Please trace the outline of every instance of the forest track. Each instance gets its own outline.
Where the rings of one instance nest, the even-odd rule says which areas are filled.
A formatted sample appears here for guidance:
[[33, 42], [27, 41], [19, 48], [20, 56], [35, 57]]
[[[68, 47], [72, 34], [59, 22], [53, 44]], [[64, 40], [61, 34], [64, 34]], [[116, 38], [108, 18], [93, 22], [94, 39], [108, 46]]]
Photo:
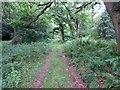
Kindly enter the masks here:
[[[70, 58], [65, 56], [62, 52], [62, 50], [59, 50], [60, 53], [58, 54], [61, 60], [59, 61], [62, 62], [63, 62], [64, 66], [65, 64], [65, 69], [64, 69], [68, 77], [70, 84], [70, 88], [81, 88], [85, 89], [89, 88], [87, 86], [83, 81], [80, 76], [77, 72], [74, 66], [71, 64], [70, 59]], [[55, 58], [53, 54], [55, 53], [55, 49], [54, 51], [55, 48], [53, 48], [48, 54], [45, 58], [45, 62], [42, 67], [38, 72], [36, 80], [33, 82], [32, 88], [43, 88], [44, 83], [45, 83], [44, 81], [47, 76], [49, 74], [49, 70], [51, 66], [52, 67], [51, 65], [54, 65], [50, 63], [54, 62], [51, 60], [54, 58]], [[61, 67], [58, 65], [55, 66], [59, 66], [55, 68], [64, 68], [62, 67]], [[53, 74], [51, 77], [51, 78], [55, 78]], [[56, 63], [56, 64], [60, 64], [61, 63]], [[61, 74], [60, 77], [58, 78], [61, 78]], [[57, 74], [58, 73], [54, 74], [57, 75]], [[55, 82], [57, 82], [56, 80]]]
[[53, 49], [51, 49], [51, 50], [45, 58], [45, 62], [42, 67], [41, 69], [40, 67], [40, 71], [39, 69], [36, 80], [33, 82], [32, 88], [41, 88], [43, 84], [45, 78], [48, 72], [50, 65], [50, 61], [53, 53]]
[[72, 88], [81, 88], [88, 89], [87, 85], [84, 83], [80, 76], [77, 72], [74, 66], [71, 64], [70, 59], [71, 58], [67, 57], [61, 52], [61, 56], [66, 66], [66, 70], [69, 76], [72, 86]]

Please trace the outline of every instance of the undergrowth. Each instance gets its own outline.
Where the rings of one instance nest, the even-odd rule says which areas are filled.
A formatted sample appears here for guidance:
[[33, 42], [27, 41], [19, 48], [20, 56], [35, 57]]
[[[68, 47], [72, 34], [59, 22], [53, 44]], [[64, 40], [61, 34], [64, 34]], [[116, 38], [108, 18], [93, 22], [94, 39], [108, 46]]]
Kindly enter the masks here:
[[101, 87], [108, 88], [119, 87], [120, 83], [120, 76], [119, 78], [120, 72], [120, 65], [119, 60], [120, 62], [120, 57], [116, 52], [116, 45], [113, 41], [97, 40], [86, 39], [86, 40], [79, 41], [81, 40], [76, 40], [72, 42], [66, 43], [66, 45], [64, 47], [64, 52], [67, 56], [71, 57], [71, 61], [74, 65], [75, 64], [77, 70], [82, 77], [82, 79], [86, 82], [88, 86], [92, 88], [96, 88], [98, 84], [100, 79], [102, 78], [104, 81], [103, 86]]
[[44, 55], [48, 52], [49, 48], [48, 50], [48, 45], [46, 43], [42, 42], [35, 42], [37, 43], [25, 44], [19, 45], [21, 44], [15, 45], [11, 45], [7, 43], [2, 43], [2, 61], [0, 61], [2, 64], [2, 87], [5, 88], [21, 87], [22, 88], [29, 87], [27, 88], [31, 87], [32, 83], [35, 78], [36, 73], [37, 71], [44, 61]]

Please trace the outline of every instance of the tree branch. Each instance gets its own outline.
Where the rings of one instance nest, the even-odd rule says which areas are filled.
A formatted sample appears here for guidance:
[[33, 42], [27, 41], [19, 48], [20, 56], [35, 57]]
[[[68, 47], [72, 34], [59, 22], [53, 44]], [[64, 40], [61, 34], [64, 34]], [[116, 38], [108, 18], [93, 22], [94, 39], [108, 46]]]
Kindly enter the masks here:
[[91, 2], [85, 3], [81, 6], [76, 8], [76, 9], [80, 9], [76, 11], [75, 14], [77, 13], [87, 6], [91, 4], [94, 0]]
[[38, 6], [44, 6], [49, 4], [51, 2], [49, 2], [42, 4], [38, 4]]
[[49, 2], [48, 6], [47, 4], [46, 7], [37, 15], [36, 19], [33, 20], [32, 23], [36, 21], [39, 17], [40, 16], [51, 6], [53, 2]]
[[75, 20], [75, 19], [72, 15], [70, 10], [69, 9], [61, 0], [59, 0], [64, 6], [68, 12], [69, 15], [71, 19]]
[[49, 2], [45, 7], [34, 19], [29, 22], [24, 22], [23, 25], [24, 27], [28, 27], [34, 22], [36, 22], [41, 15], [44, 14], [45, 11], [51, 6], [53, 2]]

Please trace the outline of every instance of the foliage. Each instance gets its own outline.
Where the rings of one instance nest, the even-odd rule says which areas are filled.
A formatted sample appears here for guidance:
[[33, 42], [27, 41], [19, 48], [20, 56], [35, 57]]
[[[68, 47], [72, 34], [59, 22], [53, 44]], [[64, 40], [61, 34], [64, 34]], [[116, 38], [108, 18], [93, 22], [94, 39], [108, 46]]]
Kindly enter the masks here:
[[[22, 78], [24, 78], [26, 74], [30, 72], [31, 72], [32, 69], [29, 68], [34, 68], [34, 64], [38, 65], [36, 64], [39, 63], [37, 64], [43, 63], [44, 56], [48, 51], [48, 47], [46, 43], [43, 42], [39, 43], [41, 42], [37, 42], [35, 43], [27, 44], [17, 45], [15, 46], [4, 43], [3, 46], [2, 55], [3, 53], [2, 60], [2, 65], [3, 73], [2, 71], [3, 81], [3, 87], [7, 87], [9, 88], [16, 87], [20, 86], [23, 82]], [[30, 82], [32, 80], [29, 80], [29, 84]], [[33, 72], [34, 73], [33, 71], [31, 74], [31, 76]], [[28, 71], [29, 69], [29, 72]], [[29, 79], [29, 76], [28, 77]], [[24, 83], [25, 85], [25, 82]]]
[[114, 29], [112, 23], [112, 21], [111, 21], [109, 16], [106, 10], [102, 15], [100, 19], [99, 25], [97, 26], [97, 30], [99, 37], [99, 38], [106, 39], [114, 39], [115, 38], [115, 34]]
[[[13, 26], [19, 36], [20, 35], [22, 38], [23, 42], [34, 42], [40, 40], [57, 39], [55, 38], [61, 39], [58, 37], [63, 37], [61, 38], [66, 40], [70, 39], [74, 39], [76, 37], [83, 36], [87, 36], [92, 32], [90, 27], [95, 28], [98, 26], [93, 22], [97, 19], [97, 22], [99, 22], [97, 17], [94, 20], [93, 15], [95, 12], [93, 14], [93, 8], [91, 10], [91, 8], [98, 4], [93, 5], [95, 4], [94, 3], [80, 12], [76, 14], [75, 15], [76, 8], [74, 7], [78, 7], [81, 3], [81, 5], [85, 3], [79, 2], [54, 2], [54, 4], [45, 12], [41, 15], [38, 18], [39, 13], [43, 10], [44, 6], [45, 5], [41, 6], [42, 5], [41, 3], [47, 4], [46, 3], [41, 1], [41, 2], [38, 3], [34, 2], [25, 2], [27, 3], [20, 2], [10, 3], [4, 2], [3, 5], [3, 20], [4, 20], [8, 23], [9, 23]], [[103, 20], [106, 22], [104, 23], [107, 23], [107, 26], [110, 26], [110, 27], [108, 27], [107, 31], [111, 28], [111, 25], [108, 15], [105, 15], [104, 14], [103, 13], [101, 22], [102, 24]], [[25, 28], [24, 25], [26, 25], [30, 22], [36, 18], [37, 16], [37, 21], [33, 23], [28, 27]], [[106, 35], [111, 37], [113, 31]], [[101, 32], [106, 31], [104, 30], [98, 30]], [[59, 28], [56, 30], [53, 29], [57, 27]], [[106, 19], [104, 20], [104, 19], [104, 15]], [[33, 34], [33, 35], [30, 34], [34, 33]], [[92, 25], [95, 24], [94, 26]], [[57, 34], [56, 32], [57, 30]], [[60, 29], [61, 28], [63, 29]]]
[[29, 21], [30, 22], [35, 16], [36, 18], [36, 16], [38, 12], [35, 12], [35, 10], [36, 10], [40, 7], [37, 7], [36, 3], [24, 3], [20, 2], [10, 3], [4, 2], [3, 5], [3, 21], [7, 21], [6, 22], [11, 24], [14, 28], [15, 32], [15, 35], [21, 37], [23, 43], [24, 42], [29, 43], [42, 40], [47, 40], [48, 36], [49, 36], [48, 33], [48, 29], [52, 29], [50, 27], [49, 21], [48, 21], [46, 16], [43, 16], [38, 19], [37, 22], [36, 22], [30, 26], [28, 27], [23, 26], [25, 23]]
[[48, 29], [50, 29], [50, 25], [48, 23], [47, 18], [43, 17], [42, 17], [38, 20], [40, 21], [37, 21], [33, 29], [29, 29], [25, 28], [26, 29], [21, 30], [18, 32], [20, 37], [22, 38], [22, 42], [30, 43], [33, 42], [39, 41], [48, 40], [49, 36], [48, 33]]
[[[120, 75], [119, 68], [117, 67], [120, 67], [119, 60], [120, 60], [120, 56], [117, 55], [115, 51], [116, 51], [115, 49], [116, 45], [113, 43], [115, 42], [109, 41], [110, 42], [103, 40], [86, 39], [82, 39], [84, 40], [81, 42], [78, 40], [76, 40], [72, 42], [65, 45], [64, 49], [64, 53], [72, 58], [71, 61], [72, 63], [76, 65], [78, 71], [82, 76], [82, 77], [89, 86], [94, 88], [97, 86], [92, 86], [90, 85], [95, 84], [94, 80], [95, 78], [97, 84], [98, 79], [102, 77], [106, 80], [106, 86], [103, 86], [108, 88], [113, 87], [114, 87], [120, 84], [119, 83], [118, 77], [114, 76], [113, 76], [105, 70], [105, 66], [106, 67], [108, 68], [110, 72]], [[85, 73], [81, 73], [81, 68], [82, 68], [85, 67], [86, 69], [87, 70], [83, 72]], [[93, 84], [90, 84], [91, 83]]]

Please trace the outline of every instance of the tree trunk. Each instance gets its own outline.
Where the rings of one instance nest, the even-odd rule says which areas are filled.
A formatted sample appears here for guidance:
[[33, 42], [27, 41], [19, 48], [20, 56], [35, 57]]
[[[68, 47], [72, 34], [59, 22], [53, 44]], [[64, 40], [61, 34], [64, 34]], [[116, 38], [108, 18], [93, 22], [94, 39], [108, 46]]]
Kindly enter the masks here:
[[64, 27], [62, 23], [59, 23], [60, 32], [61, 32], [62, 41], [66, 40], [64, 38]]
[[10, 44], [14, 44], [13, 45], [17, 44], [21, 44], [22, 43], [22, 39], [17, 35], [17, 32], [14, 27], [14, 37], [13, 38], [10, 42]]
[[80, 23], [77, 18], [76, 23], [76, 37], [78, 37], [79, 39], [80, 35]]
[[73, 38], [74, 36], [74, 28], [72, 24], [72, 22], [69, 18], [68, 21], [67, 19], [70, 30], [70, 33]]
[[2, 34], [0, 34], [0, 42], [2, 39]]
[[[120, 53], [120, 22], [119, 24], [120, 16], [120, 11], [118, 6], [118, 11], [114, 10], [113, 8], [115, 4], [115, 2], [104, 2], [104, 3], [109, 14], [112, 20], [114, 28], [115, 28], [116, 39], [117, 43], [117, 51], [119, 55]], [[117, 1], [116, 5], [118, 3]]]

